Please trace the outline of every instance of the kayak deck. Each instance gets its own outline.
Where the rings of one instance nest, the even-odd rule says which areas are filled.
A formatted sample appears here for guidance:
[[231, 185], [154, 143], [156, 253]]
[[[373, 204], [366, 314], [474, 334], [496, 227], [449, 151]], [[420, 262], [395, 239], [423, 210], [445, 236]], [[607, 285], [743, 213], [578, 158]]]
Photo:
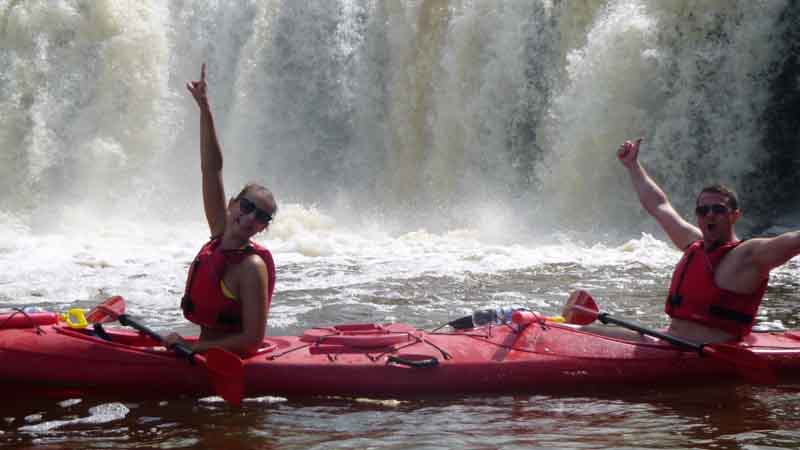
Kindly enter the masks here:
[[[351, 324], [310, 329], [300, 336], [270, 336], [259, 351], [244, 358], [246, 395], [408, 397], [502, 393], [574, 392], [637, 385], [691, 384], [741, 380], [735, 366], [660, 342], [633, 342], [589, 333], [568, 325], [543, 320], [520, 328], [513, 325], [493, 325], [462, 331], [436, 333], [423, 331], [406, 324]], [[34, 326], [0, 329], [0, 381], [57, 390], [124, 393], [131, 396], [204, 395], [213, 393], [207, 371], [186, 361], [143, 335], [122, 329], [107, 329], [109, 340], [99, 337], [89, 329], [74, 329], [59, 322]], [[753, 333], [737, 344], [766, 360], [780, 378], [797, 378], [800, 373], [800, 332]]]

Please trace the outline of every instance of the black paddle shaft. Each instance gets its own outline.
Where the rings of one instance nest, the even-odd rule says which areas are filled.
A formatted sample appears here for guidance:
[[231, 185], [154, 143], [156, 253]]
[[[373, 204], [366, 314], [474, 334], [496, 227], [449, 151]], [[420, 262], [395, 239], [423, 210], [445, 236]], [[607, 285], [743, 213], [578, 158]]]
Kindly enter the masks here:
[[[145, 325], [140, 323], [126, 314], [122, 314], [118, 316], [118, 321], [125, 326], [130, 326], [135, 329], [158, 341], [160, 343], [164, 343], [164, 338], [159, 334]], [[180, 343], [176, 343], [170, 346], [170, 349], [174, 351], [181, 356], [188, 358], [190, 361], [194, 361], [194, 352], [184, 344]]]
[[600, 313], [597, 318], [604, 324], [615, 324], [638, 332], [645, 335], [649, 335], [671, 343], [675, 345], [694, 350], [702, 355], [703, 345], [681, 339], [677, 337], [665, 334], [639, 326], [633, 323], [611, 317], [606, 313]]

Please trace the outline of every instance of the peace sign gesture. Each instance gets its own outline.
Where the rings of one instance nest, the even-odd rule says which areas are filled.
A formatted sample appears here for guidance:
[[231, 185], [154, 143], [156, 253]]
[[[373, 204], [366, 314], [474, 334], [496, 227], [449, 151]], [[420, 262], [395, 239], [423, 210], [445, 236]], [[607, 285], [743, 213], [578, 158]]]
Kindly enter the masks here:
[[199, 81], [192, 81], [186, 84], [187, 88], [194, 98], [201, 109], [208, 107], [207, 90], [207, 85], [205, 79], [205, 68], [206, 66], [204, 62], [201, 67], [201, 76]]

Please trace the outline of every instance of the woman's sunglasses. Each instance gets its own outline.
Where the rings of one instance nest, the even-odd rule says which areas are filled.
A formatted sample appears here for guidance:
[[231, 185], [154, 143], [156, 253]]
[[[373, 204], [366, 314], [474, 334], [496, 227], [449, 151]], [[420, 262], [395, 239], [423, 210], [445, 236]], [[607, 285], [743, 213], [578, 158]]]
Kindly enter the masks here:
[[257, 207], [253, 202], [249, 200], [245, 197], [241, 197], [239, 200], [239, 207], [241, 212], [246, 215], [251, 213], [255, 211], [255, 219], [261, 223], [265, 225], [269, 223], [272, 219], [272, 215], [269, 213]]
[[725, 214], [729, 212], [729, 208], [722, 204], [709, 204], [704, 205], [698, 205], [695, 210], [696, 214], [701, 217], [706, 216], [710, 212], [717, 215]]

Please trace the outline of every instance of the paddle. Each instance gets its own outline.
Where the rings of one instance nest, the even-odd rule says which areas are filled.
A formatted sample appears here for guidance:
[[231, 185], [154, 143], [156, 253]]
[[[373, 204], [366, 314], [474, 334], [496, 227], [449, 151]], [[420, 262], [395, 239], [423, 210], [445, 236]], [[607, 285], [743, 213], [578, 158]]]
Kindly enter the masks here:
[[[183, 343], [175, 343], [168, 348], [192, 363], [197, 363], [207, 369], [216, 393], [231, 405], [238, 407], [241, 403], [244, 391], [244, 373], [242, 361], [237, 355], [221, 348], [211, 348], [202, 355], [195, 353]], [[117, 320], [124, 326], [129, 326], [162, 343], [166, 342], [162, 336], [136, 320], [125, 314], [125, 303], [123, 297], [115, 296], [108, 299], [93, 309], [86, 318], [88, 322], [97, 324]]]
[[718, 359], [736, 367], [740, 375], [752, 384], [773, 385], [777, 383], [776, 375], [765, 359], [757, 355], [749, 349], [729, 344], [699, 344], [678, 337], [652, 330], [630, 322], [612, 317], [607, 313], [599, 311], [596, 303], [589, 293], [579, 289], [571, 295], [566, 304], [562, 314], [568, 323], [586, 325], [598, 320], [604, 324], [613, 324], [666, 341], [678, 347], [694, 350], [700, 355]]

